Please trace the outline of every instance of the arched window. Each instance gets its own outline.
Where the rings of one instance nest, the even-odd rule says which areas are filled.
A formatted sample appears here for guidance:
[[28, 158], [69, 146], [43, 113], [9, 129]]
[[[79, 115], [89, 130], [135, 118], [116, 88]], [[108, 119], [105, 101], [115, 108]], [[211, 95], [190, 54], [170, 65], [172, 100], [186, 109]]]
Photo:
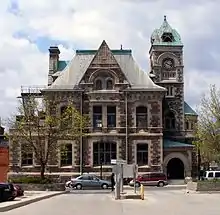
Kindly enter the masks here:
[[169, 111], [165, 116], [165, 128], [168, 129], [175, 129], [176, 125], [175, 114], [171, 111]]
[[98, 79], [97, 81], [96, 79], [95, 85], [95, 89], [98, 90], [102, 90], [103, 86], [102, 84], [102, 80]]
[[165, 42], [173, 42], [174, 40], [173, 34], [171, 33], [164, 33], [162, 36], [162, 41]]
[[139, 106], [137, 107], [136, 108], [136, 127], [141, 128], [147, 128], [147, 108], [143, 106]]
[[189, 130], [189, 122], [187, 120], [185, 123], [185, 129], [188, 130]]
[[113, 89], [113, 81], [110, 79], [109, 78], [106, 82], [106, 89], [109, 90]]

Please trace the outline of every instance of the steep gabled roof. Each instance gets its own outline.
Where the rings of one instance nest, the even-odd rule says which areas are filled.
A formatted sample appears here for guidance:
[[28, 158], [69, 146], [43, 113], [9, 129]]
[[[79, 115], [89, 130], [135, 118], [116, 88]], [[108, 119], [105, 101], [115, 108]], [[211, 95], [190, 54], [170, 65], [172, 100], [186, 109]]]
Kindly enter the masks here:
[[[107, 45], [104, 40], [98, 51], [90, 50], [77, 50], [74, 57], [65, 68], [59, 75], [58, 77], [52, 85], [47, 88], [53, 90], [58, 89], [65, 89], [69, 90], [72, 89], [77, 88], [83, 76], [91, 63], [96, 60], [99, 56], [99, 52], [103, 46]], [[111, 51], [109, 48], [109, 53], [105, 56], [110, 57], [111, 63], [117, 64], [120, 68], [124, 74], [127, 80], [131, 87], [131, 89], [138, 90], [142, 89], [152, 91], [166, 91], [166, 89], [155, 84], [150, 78], [148, 74], [139, 68], [132, 55], [130, 50], [117, 50]]]

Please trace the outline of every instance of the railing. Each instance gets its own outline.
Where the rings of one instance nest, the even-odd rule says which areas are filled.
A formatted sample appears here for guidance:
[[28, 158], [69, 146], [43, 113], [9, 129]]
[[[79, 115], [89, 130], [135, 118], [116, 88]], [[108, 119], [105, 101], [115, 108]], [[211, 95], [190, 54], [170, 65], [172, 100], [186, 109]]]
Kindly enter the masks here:
[[41, 90], [45, 89], [47, 86], [45, 85], [38, 85], [36, 86], [21, 86], [21, 93], [29, 93], [33, 94], [37, 93], [41, 93]]

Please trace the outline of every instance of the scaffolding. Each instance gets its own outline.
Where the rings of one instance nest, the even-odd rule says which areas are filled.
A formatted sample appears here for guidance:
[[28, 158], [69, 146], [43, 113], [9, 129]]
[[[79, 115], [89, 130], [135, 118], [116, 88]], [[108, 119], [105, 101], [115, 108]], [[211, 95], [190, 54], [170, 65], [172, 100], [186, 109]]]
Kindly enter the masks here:
[[47, 88], [47, 85], [38, 85], [34, 86], [21, 86], [21, 96], [26, 95], [32, 95], [38, 97], [38, 96], [41, 97], [42, 95], [41, 90], [42, 92], [42, 90]]

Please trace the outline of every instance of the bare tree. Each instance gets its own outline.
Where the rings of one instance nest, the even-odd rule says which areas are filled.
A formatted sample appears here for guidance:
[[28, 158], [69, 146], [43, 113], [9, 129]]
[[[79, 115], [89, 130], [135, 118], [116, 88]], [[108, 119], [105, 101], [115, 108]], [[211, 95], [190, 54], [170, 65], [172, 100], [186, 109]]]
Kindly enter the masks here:
[[[18, 114], [9, 121], [10, 126], [9, 135], [10, 141], [19, 144], [23, 141], [26, 145], [22, 151], [25, 152], [24, 150], [32, 150], [41, 168], [40, 174], [42, 179], [45, 178], [45, 170], [50, 156], [53, 156], [54, 151], [56, 151], [57, 147], [61, 147], [57, 143], [58, 140], [67, 139], [75, 140], [85, 135], [85, 129], [88, 123], [88, 118], [84, 116], [74, 108], [73, 101], [70, 100], [66, 102], [66, 105], [61, 107], [61, 111], [57, 111], [60, 101], [58, 101], [54, 95], [44, 95], [40, 102], [36, 97], [30, 95], [22, 99], [18, 108]], [[64, 148], [62, 147], [61, 151], [64, 153]]]
[[195, 131], [195, 135], [196, 141], [194, 142], [195, 144], [198, 148], [201, 155], [201, 162], [204, 163], [209, 163], [213, 161], [219, 162], [220, 160], [220, 131], [219, 133], [220, 125], [220, 90], [215, 87], [217, 86], [213, 85], [210, 88], [209, 94], [203, 96], [198, 110], [199, 114], [198, 122]]

